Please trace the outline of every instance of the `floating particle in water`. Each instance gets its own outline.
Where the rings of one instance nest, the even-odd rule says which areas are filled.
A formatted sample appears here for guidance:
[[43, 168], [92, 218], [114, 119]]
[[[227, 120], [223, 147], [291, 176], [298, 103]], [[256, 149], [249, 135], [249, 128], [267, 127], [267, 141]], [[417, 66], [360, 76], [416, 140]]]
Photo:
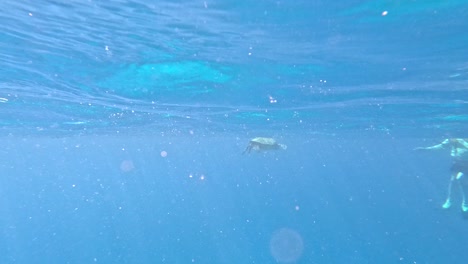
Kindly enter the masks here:
[[282, 263], [294, 263], [302, 254], [304, 247], [302, 238], [298, 232], [292, 229], [288, 228], [282, 228], [275, 231], [272, 236], [270, 240], [270, 252], [277, 262]]
[[168, 153], [165, 151], [161, 151], [160, 155], [162, 155], [160, 156], [164, 158], [167, 157]]
[[388, 11], [383, 11], [381, 15], [384, 16], [386, 16], [388, 13]]
[[134, 168], [134, 166], [133, 161], [129, 160], [123, 160], [120, 165], [120, 168], [122, 172], [129, 172], [133, 170]]
[[268, 96], [269, 98], [270, 103], [277, 103], [277, 101], [274, 97], [270, 96]]

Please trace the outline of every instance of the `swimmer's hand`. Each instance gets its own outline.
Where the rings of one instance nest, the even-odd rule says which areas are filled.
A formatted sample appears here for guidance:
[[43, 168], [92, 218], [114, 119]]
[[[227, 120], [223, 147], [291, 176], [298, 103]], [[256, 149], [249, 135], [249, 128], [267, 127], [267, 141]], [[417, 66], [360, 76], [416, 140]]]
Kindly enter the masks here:
[[416, 151], [429, 150], [427, 148], [423, 147], [417, 147], [412, 150]]

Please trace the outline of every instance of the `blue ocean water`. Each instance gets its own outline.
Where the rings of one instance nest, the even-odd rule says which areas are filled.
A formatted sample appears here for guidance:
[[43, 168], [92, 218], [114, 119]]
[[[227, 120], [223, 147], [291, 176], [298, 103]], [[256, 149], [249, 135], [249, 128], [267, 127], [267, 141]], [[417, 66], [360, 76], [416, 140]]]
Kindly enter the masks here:
[[[464, 1], [323, 1], [244, 1], [125, 0], [107, 1], [21, 1], [5, 0], [0, 5], [4, 11], [0, 16], [0, 135], [2, 140], [0, 190], [0, 263], [420, 263], [464, 263], [468, 257], [468, 222], [459, 211], [460, 198], [454, 189], [454, 208], [442, 210], [449, 178], [450, 156], [448, 152], [417, 153], [412, 148], [433, 145], [448, 137], [465, 137], [468, 129], [468, 4]], [[285, 150], [241, 155], [250, 139], [258, 136], [272, 137], [289, 147]]]

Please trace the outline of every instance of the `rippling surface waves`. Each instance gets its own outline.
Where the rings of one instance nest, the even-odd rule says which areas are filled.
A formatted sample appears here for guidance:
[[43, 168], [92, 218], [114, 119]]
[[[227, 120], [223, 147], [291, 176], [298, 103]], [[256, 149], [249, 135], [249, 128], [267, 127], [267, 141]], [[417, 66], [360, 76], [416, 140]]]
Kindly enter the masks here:
[[159, 1], [136, 0], [132, 1], [6, 1], [1, 2], [4, 12], [0, 16], [0, 108], [2, 134], [65, 134], [161, 131], [179, 133], [195, 130], [205, 133], [273, 130], [285, 133], [309, 133], [328, 134], [361, 132], [410, 135], [425, 133], [454, 134], [467, 130], [468, 111], [467, 100], [468, 59], [466, 25], [467, 5], [462, 1], [362, 1]]

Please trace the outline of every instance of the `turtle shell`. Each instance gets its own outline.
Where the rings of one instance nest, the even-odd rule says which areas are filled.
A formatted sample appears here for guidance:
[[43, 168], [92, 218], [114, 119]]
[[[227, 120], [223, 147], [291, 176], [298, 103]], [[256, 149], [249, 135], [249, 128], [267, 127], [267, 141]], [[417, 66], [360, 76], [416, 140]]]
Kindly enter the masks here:
[[251, 140], [252, 143], [256, 143], [262, 145], [267, 145], [272, 146], [277, 144], [277, 143], [273, 138], [257, 137]]

